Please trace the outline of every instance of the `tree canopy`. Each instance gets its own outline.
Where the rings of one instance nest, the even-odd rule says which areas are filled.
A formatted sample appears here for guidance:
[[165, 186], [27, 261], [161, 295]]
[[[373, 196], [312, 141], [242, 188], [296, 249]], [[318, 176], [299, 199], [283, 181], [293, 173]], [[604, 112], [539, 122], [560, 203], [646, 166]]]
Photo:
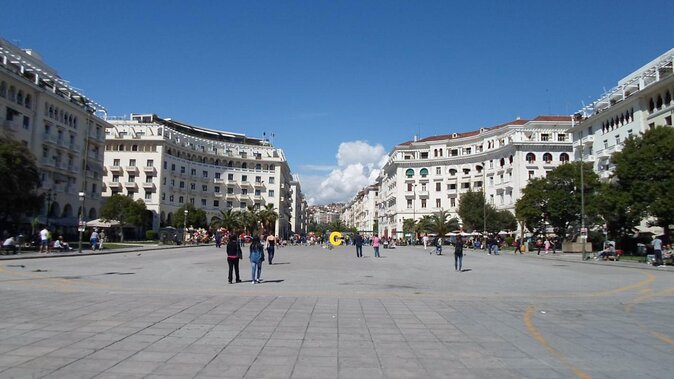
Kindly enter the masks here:
[[613, 154], [612, 160], [615, 167], [614, 173], [617, 189], [627, 195], [631, 206], [629, 211], [654, 217], [654, 224], [663, 228], [667, 237], [669, 233], [668, 228], [674, 221], [674, 130], [670, 127], [659, 126], [648, 130], [640, 136], [633, 136], [627, 139], [622, 150]]
[[39, 212], [41, 206], [44, 202], [44, 196], [36, 194], [40, 184], [39, 174], [33, 154], [21, 143], [7, 137], [0, 137], [0, 176], [2, 180], [0, 187], [0, 225], [3, 230], [13, 230], [15, 225], [19, 224], [23, 215]]
[[[464, 230], [475, 231], [481, 231], [486, 227], [486, 231], [492, 233], [497, 233], [503, 230], [513, 230], [517, 228], [517, 223], [513, 214], [506, 210], [497, 210], [493, 205], [488, 203], [485, 205], [486, 200], [482, 192], [469, 191], [461, 195], [458, 212], [463, 224]], [[484, 222], [486, 214], [486, 226]]]
[[146, 206], [143, 200], [139, 199], [135, 201], [129, 197], [119, 194], [115, 194], [108, 198], [107, 198], [101, 208], [101, 218], [105, 220], [114, 220], [119, 221], [120, 237], [121, 241], [124, 241], [123, 229], [124, 225], [130, 224], [136, 226], [140, 226], [144, 224], [146, 215]]
[[[549, 172], [545, 178], [537, 178], [530, 180], [528, 184], [523, 190], [522, 196], [515, 205], [517, 218], [523, 221], [528, 229], [535, 234], [545, 234], [548, 225], [553, 228], [555, 234], [563, 238], [569, 238], [579, 231], [579, 227], [581, 223], [581, 184], [580, 178], [581, 162], [575, 162], [559, 166]], [[596, 196], [600, 183], [597, 175], [592, 169], [592, 163], [582, 163], [585, 201], [585, 222], [586, 226], [595, 225], [599, 222], [597, 210]]]
[[[173, 222], [172, 226], [180, 228], [185, 225], [200, 228], [208, 226], [206, 213], [201, 209], [196, 209], [193, 204], [187, 203], [181, 207], [174, 213]], [[185, 222], [185, 210], [188, 211], [186, 223]]]

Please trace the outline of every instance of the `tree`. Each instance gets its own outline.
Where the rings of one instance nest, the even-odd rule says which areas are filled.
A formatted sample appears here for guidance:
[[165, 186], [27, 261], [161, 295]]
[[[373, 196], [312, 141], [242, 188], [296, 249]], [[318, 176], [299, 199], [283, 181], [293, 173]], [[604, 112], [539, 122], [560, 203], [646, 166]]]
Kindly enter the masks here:
[[414, 230], [416, 234], [432, 232], [433, 216], [429, 215], [423, 215], [417, 222], [414, 227]]
[[613, 240], [618, 240], [618, 246], [622, 246], [622, 241], [633, 235], [644, 214], [638, 207], [634, 207], [630, 193], [621, 189], [615, 181], [601, 184], [597, 197], [597, 210], [599, 214], [604, 220], [606, 226], [608, 237]]
[[646, 215], [654, 218], [653, 224], [664, 228], [665, 238], [669, 241], [669, 227], [674, 221], [674, 128], [659, 126], [648, 130], [640, 136], [632, 136], [626, 140], [622, 151], [614, 153], [612, 159], [615, 166], [614, 174], [619, 190], [628, 194], [635, 213], [642, 212]]
[[[185, 224], [188, 228], [189, 226], [200, 228], [208, 226], [206, 214], [202, 209], [198, 209], [194, 207], [191, 203], [187, 203], [181, 207], [174, 213], [173, 222], [173, 227], [182, 228]], [[188, 211], [186, 223], [185, 222], [185, 210]]]
[[517, 221], [514, 215], [510, 211], [506, 210], [500, 210], [493, 212], [493, 215], [487, 221], [487, 228], [489, 232], [493, 233], [497, 233], [501, 231], [509, 231], [517, 229]]
[[275, 210], [273, 204], [268, 204], [258, 212], [258, 217], [262, 225], [265, 232], [270, 234], [274, 234], [276, 222], [279, 216]]
[[584, 176], [583, 187], [585, 206], [584, 214], [586, 227], [600, 223], [596, 208], [596, 195], [599, 185], [598, 175], [592, 170], [592, 163], [575, 162], [568, 164], [563, 164], [550, 171], [545, 178], [537, 178], [530, 180], [528, 184], [523, 190], [523, 194], [516, 204], [516, 217], [525, 223], [526, 227], [535, 234], [545, 234], [548, 224], [552, 227], [556, 235], [563, 239], [571, 237], [578, 230], [581, 223], [581, 194], [580, 171], [582, 166]]
[[124, 239], [123, 229], [124, 225], [130, 224], [138, 227], [144, 224], [145, 220], [145, 214], [146, 206], [144, 202], [139, 199], [135, 201], [132, 198], [118, 194], [114, 194], [106, 200], [101, 208], [101, 219], [106, 220], [114, 220], [119, 222], [120, 239], [123, 243]]
[[459, 203], [458, 214], [463, 224], [463, 228], [470, 231], [477, 230], [482, 230], [484, 222], [485, 202], [484, 194], [481, 192], [474, 192], [471, 190], [461, 195]]
[[414, 233], [416, 229], [415, 230], [417, 222], [417, 221], [411, 218], [407, 219], [404, 219], [403, 224], [403, 231], [405, 235]]
[[248, 206], [242, 213], [242, 225], [247, 233], [252, 235], [257, 233], [259, 222], [259, 215], [253, 206]]
[[431, 232], [436, 234], [439, 238], [443, 238], [447, 233], [451, 231], [459, 228], [459, 221], [455, 218], [450, 218], [449, 212], [442, 210], [429, 218], [429, 227]]
[[233, 211], [232, 209], [228, 209], [224, 211], [221, 210], [219, 216], [214, 216], [211, 223], [211, 227], [216, 229], [221, 228], [225, 228], [226, 230], [238, 233], [241, 228], [242, 223], [241, 220], [241, 212], [237, 211]]
[[39, 173], [35, 163], [35, 158], [29, 150], [21, 143], [7, 137], [0, 137], [0, 176], [2, 180], [0, 187], [0, 227], [4, 230], [13, 230], [17, 224], [21, 222], [22, 216], [27, 213], [37, 213], [44, 202], [44, 195], [38, 195], [37, 190], [40, 184]]

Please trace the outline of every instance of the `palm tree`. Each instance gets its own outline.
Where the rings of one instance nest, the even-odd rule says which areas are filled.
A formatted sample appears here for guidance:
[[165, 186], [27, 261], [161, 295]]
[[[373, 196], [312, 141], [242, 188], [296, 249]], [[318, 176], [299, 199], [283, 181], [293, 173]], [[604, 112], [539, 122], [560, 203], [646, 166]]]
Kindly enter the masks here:
[[414, 228], [416, 233], [418, 234], [431, 232], [433, 221], [432, 216], [428, 215], [424, 215], [417, 223]]
[[252, 234], [257, 232], [258, 226], [259, 221], [260, 221], [258, 213], [253, 206], [248, 206], [247, 209], [242, 212], [242, 225], [248, 234]]
[[210, 226], [213, 228], [220, 228], [222, 227], [229, 231], [236, 232], [241, 228], [242, 224], [242, 216], [241, 212], [230, 209], [223, 211], [221, 210], [219, 216], [214, 216]]
[[439, 238], [443, 238], [449, 231], [454, 230], [459, 228], [459, 221], [455, 218], [449, 218], [449, 214], [446, 210], [442, 210], [430, 217], [430, 228], [432, 232], [436, 234]]
[[258, 212], [259, 219], [262, 224], [264, 231], [268, 233], [273, 234], [275, 228], [275, 224], [279, 216], [275, 210], [273, 204], [268, 204]]

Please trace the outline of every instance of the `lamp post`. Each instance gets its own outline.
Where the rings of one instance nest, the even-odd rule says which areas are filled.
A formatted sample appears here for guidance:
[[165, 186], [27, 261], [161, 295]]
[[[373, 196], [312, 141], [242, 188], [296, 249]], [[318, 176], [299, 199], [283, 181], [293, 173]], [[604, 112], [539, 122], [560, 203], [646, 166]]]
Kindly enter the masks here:
[[45, 223], [47, 227], [48, 229], [49, 227], [49, 217], [51, 209], [50, 210], [53, 199], [54, 196], [52, 192], [52, 191], [51, 187], [47, 192], [46, 199], [47, 205], [46, 210]]
[[413, 236], [412, 241], [413, 241], [413, 245], [416, 245], [416, 232], [415, 228], [416, 222], [416, 191], [417, 183], [413, 184], [413, 221], [412, 225], [413, 227], [412, 232]]
[[189, 211], [186, 208], [184, 211], [184, 228], [183, 239], [183, 243], [186, 243], [186, 236], [187, 234], [186, 223]]
[[84, 205], [85, 197], [85, 193], [83, 192], [79, 192], [78, 195], [80, 203], [80, 208], [78, 224], [79, 240], [78, 249], [78, 253], [82, 253], [82, 243], [84, 227], [83, 223]]
[[[483, 242], [487, 241], [486, 240], [486, 232], [487, 234], [486, 225], [486, 211], [487, 207], [486, 188], [486, 170], [485, 163], [487, 162], [482, 162], [483, 180], [482, 186], [484, 203], [483, 201]], [[485, 242], [485, 246], [486, 248], [486, 244]]]
[[[590, 258], [587, 253], [585, 244], [587, 240], [587, 230], [585, 226], [584, 198], [584, 164], [583, 157], [584, 151], [582, 137], [582, 129], [579, 135], [580, 165], [580, 175], [581, 209], [581, 223], [580, 236], [582, 247], [582, 260], [586, 260]], [[575, 115], [571, 115], [572, 126], [572, 130], [575, 125]]]

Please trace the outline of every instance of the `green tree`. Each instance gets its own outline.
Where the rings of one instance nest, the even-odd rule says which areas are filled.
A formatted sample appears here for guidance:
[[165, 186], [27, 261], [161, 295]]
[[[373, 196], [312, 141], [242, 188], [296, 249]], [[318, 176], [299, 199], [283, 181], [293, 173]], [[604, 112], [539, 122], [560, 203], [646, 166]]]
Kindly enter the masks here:
[[233, 211], [232, 209], [228, 209], [224, 211], [221, 210], [219, 216], [214, 216], [211, 223], [211, 227], [216, 229], [220, 228], [224, 228], [227, 230], [238, 234], [241, 228], [242, 223], [241, 220], [241, 212], [237, 211]]
[[257, 210], [252, 206], [248, 206], [242, 213], [242, 225], [245, 231], [251, 235], [257, 234], [260, 219]]
[[[523, 190], [523, 194], [516, 204], [516, 217], [525, 223], [526, 227], [535, 234], [544, 234], [548, 224], [553, 228], [555, 234], [564, 239], [571, 237], [579, 228], [581, 221], [581, 184], [580, 178], [581, 162], [576, 162], [562, 165], [549, 172], [545, 178], [537, 178], [530, 180], [528, 184]], [[584, 163], [583, 167], [585, 204], [585, 226], [590, 227], [599, 223], [596, 205], [596, 195], [599, 185], [598, 175], [592, 170], [592, 163]]]
[[614, 173], [619, 191], [628, 193], [634, 212], [646, 214], [654, 219], [653, 225], [663, 227], [667, 241], [669, 237], [669, 227], [674, 221], [674, 128], [659, 126], [648, 130], [640, 136], [632, 136], [625, 141], [623, 150], [613, 154], [612, 160], [615, 165]]
[[274, 234], [276, 222], [278, 220], [279, 214], [275, 210], [273, 204], [268, 204], [264, 207], [258, 211], [258, 216], [261, 223], [264, 229], [265, 233]]
[[433, 216], [429, 215], [423, 215], [417, 222], [414, 227], [414, 229], [415, 233], [419, 234], [424, 233], [431, 233], [432, 231], [433, 220]]
[[621, 189], [615, 181], [601, 184], [597, 197], [597, 210], [600, 216], [604, 219], [609, 239], [618, 241], [618, 245], [622, 246], [622, 241], [629, 238], [634, 234], [636, 227], [640, 222], [644, 215], [643, 211], [633, 205], [630, 193]]
[[39, 212], [41, 206], [44, 202], [44, 195], [38, 195], [37, 190], [40, 184], [39, 175], [35, 162], [35, 158], [29, 150], [21, 143], [7, 137], [0, 137], [0, 176], [2, 180], [0, 187], [0, 225], [3, 230], [14, 230], [16, 225], [20, 223], [23, 215]]
[[442, 210], [429, 217], [429, 230], [433, 233], [435, 233], [438, 237], [442, 238], [451, 231], [459, 228], [459, 224], [458, 219], [454, 218], [450, 218], [450, 214], [446, 210]]
[[484, 222], [485, 202], [484, 194], [481, 192], [475, 192], [471, 190], [460, 195], [459, 207], [457, 212], [463, 224], [464, 229], [469, 231], [478, 230], [482, 230]]
[[[188, 203], [177, 209], [174, 214], [173, 221], [173, 227], [181, 228], [185, 225], [188, 227], [192, 226], [193, 227], [202, 228], [208, 226], [206, 213], [202, 209], [198, 209], [194, 207], [191, 203]], [[188, 211], [186, 223], [185, 222], [185, 210]]]
[[506, 210], [499, 210], [497, 211], [493, 211], [493, 215], [487, 221], [487, 228], [489, 232], [493, 233], [497, 233], [501, 231], [511, 231], [517, 229], [517, 221], [514, 215], [510, 211]]
[[135, 201], [129, 197], [118, 194], [115, 194], [106, 199], [101, 209], [101, 219], [108, 221], [111, 220], [119, 221], [119, 225], [120, 241], [124, 241], [123, 227], [130, 224], [138, 227], [142, 226], [146, 220], [146, 206], [144, 202], [139, 199]]

